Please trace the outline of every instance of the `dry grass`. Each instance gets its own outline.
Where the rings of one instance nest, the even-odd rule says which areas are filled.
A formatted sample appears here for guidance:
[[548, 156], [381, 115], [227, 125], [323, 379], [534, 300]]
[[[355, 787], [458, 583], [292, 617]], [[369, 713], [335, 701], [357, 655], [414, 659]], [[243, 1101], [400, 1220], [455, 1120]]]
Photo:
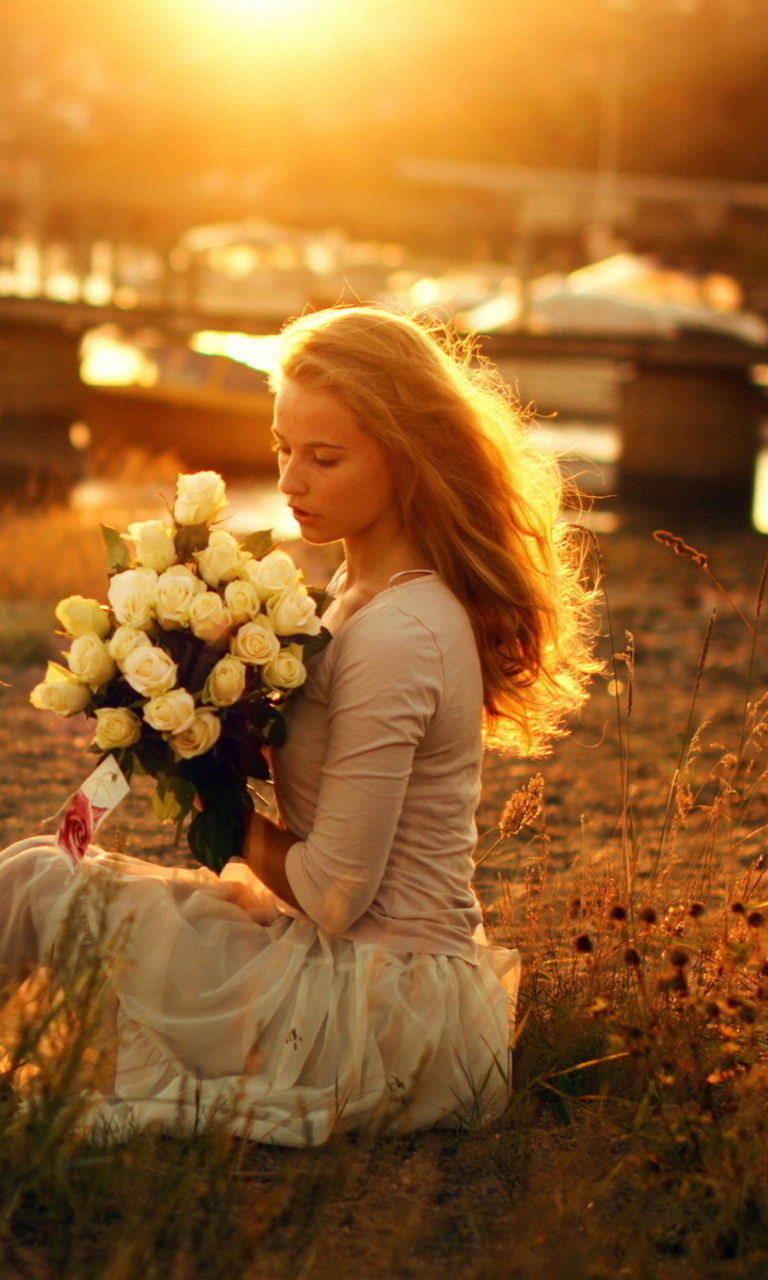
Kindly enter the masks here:
[[[11, 1277], [149, 1277], [325, 1280], [345, 1273], [369, 1280], [427, 1280], [439, 1275], [477, 1280], [603, 1280], [763, 1279], [768, 1272], [768, 880], [765, 846], [768, 709], [763, 691], [765, 655], [753, 631], [763, 586], [734, 593], [741, 620], [729, 607], [706, 639], [716, 580], [698, 597], [699, 564], [670, 561], [661, 571], [681, 574], [686, 597], [686, 640], [665, 638], [663, 605], [654, 635], [626, 635], [622, 624], [640, 611], [630, 585], [609, 578], [614, 631], [605, 648], [620, 655], [610, 678], [623, 686], [621, 698], [610, 698], [611, 722], [588, 760], [594, 802], [610, 810], [601, 828], [565, 830], [572, 852], [566, 869], [560, 853], [565, 805], [555, 804], [546, 761], [506, 787], [495, 816], [504, 815], [504, 834], [483, 866], [490, 924], [499, 940], [521, 946], [524, 962], [512, 1101], [506, 1118], [491, 1129], [393, 1139], [340, 1138], [318, 1151], [283, 1151], [241, 1143], [220, 1126], [184, 1141], [143, 1133], [107, 1150], [89, 1143], [78, 1130], [84, 1086], [101, 1069], [94, 1045], [114, 955], [107, 946], [85, 984], [71, 975], [35, 1012], [6, 1071], [0, 1111], [0, 1275]], [[643, 654], [660, 645], [668, 682], [645, 701]], [[671, 699], [682, 672], [689, 674], [688, 694]], [[56, 1055], [43, 1052], [53, 1026], [59, 1039]], [[69, 590], [84, 591], [78, 557], [72, 552], [77, 576]], [[667, 733], [671, 706], [680, 724]], [[21, 1067], [33, 1082], [19, 1089]]]

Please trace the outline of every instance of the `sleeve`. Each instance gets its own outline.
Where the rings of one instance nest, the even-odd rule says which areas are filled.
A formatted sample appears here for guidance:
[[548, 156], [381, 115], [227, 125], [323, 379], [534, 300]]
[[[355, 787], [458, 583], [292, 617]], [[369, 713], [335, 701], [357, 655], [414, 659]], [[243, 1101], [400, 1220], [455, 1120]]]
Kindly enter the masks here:
[[333, 673], [330, 692], [328, 744], [313, 827], [306, 839], [291, 846], [286, 859], [286, 874], [298, 902], [308, 917], [329, 933], [344, 933], [371, 905], [383, 875], [400, 817], [416, 749], [440, 707], [443, 690], [443, 663], [436, 637], [425, 625], [408, 614], [395, 611], [385, 616], [374, 612], [348, 623], [337, 639], [343, 640]]

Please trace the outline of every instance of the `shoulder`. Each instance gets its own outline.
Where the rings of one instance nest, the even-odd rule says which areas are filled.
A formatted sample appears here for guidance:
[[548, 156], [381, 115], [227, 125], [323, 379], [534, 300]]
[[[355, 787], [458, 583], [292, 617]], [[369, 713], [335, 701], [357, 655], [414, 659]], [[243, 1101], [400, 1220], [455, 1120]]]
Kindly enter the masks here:
[[474, 645], [472, 628], [466, 611], [447, 586], [438, 577], [426, 580], [415, 580], [392, 587], [381, 593], [350, 619], [339, 635], [339, 640], [347, 642], [339, 647], [380, 646], [406, 648], [416, 643], [440, 653], [455, 647], [457, 643]]

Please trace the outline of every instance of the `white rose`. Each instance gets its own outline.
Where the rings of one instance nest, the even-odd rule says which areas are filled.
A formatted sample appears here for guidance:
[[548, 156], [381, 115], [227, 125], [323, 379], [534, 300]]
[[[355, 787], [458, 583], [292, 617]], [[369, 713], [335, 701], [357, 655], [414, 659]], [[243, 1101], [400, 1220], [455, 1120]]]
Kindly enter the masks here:
[[174, 563], [176, 555], [173, 539], [169, 531], [159, 519], [129, 524], [128, 533], [135, 544], [137, 559], [141, 566], [161, 573]]
[[103, 708], [96, 711], [98, 723], [92, 743], [103, 751], [109, 751], [129, 747], [139, 740], [141, 732], [141, 723], [138, 717], [128, 708]]
[[277, 549], [270, 552], [261, 559], [246, 567], [244, 575], [255, 587], [260, 600], [266, 600], [270, 597], [298, 584], [302, 576], [290, 556], [285, 552]]
[[154, 617], [154, 609], [158, 577], [154, 570], [142, 568], [124, 571], [113, 576], [108, 591], [108, 598], [118, 623], [145, 630], [152, 624]]
[[267, 603], [267, 614], [273, 625], [277, 635], [301, 634], [316, 635], [320, 632], [320, 622], [316, 615], [316, 603], [302, 587], [290, 588], [271, 598]]
[[117, 667], [102, 640], [94, 633], [87, 633], [74, 639], [67, 657], [70, 670], [80, 680], [92, 686], [105, 684], [117, 674]]
[[143, 717], [152, 728], [165, 733], [179, 733], [189, 728], [194, 719], [196, 710], [194, 699], [186, 689], [177, 688], [152, 698], [143, 707]]
[[191, 605], [196, 596], [205, 590], [205, 584], [185, 565], [173, 565], [162, 574], [157, 581], [155, 610], [158, 622], [166, 629], [177, 629], [188, 625]]
[[203, 754], [209, 750], [219, 738], [221, 731], [221, 723], [216, 712], [209, 710], [198, 710], [195, 715], [191, 725], [183, 731], [173, 735], [169, 740], [175, 755], [179, 758], [192, 758]]
[[200, 594], [193, 600], [189, 615], [189, 626], [195, 636], [208, 643], [215, 643], [231, 630], [233, 624], [230, 613], [217, 592], [208, 591]]
[[62, 717], [68, 717], [84, 710], [91, 698], [91, 692], [87, 685], [63, 677], [56, 679], [47, 679], [33, 688], [30, 695], [30, 702], [37, 709], [48, 710]]
[[152, 645], [145, 631], [125, 625], [117, 627], [107, 644], [107, 648], [110, 655], [117, 664], [118, 668], [123, 669], [126, 658], [136, 647]]
[[232, 637], [230, 641], [230, 652], [247, 664], [264, 664], [276, 657], [280, 649], [280, 643], [267, 618], [244, 623]]
[[212, 471], [206, 471], [188, 475], [178, 475], [174, 511], [174, 518], [179, 525], [193, 525], [210, 522], [226, 504], [225, 483], [220, 475]]
[[166, 651], [158, 647], [150, 645], [137, 647], [126, 657], [123, 669], [126, 680], [140, 695], [147, 697], [155, 697], [167, 692], [175, 686], [177, 675], [177, 666]]
[[55, 610], [55, 614], [63, 629], [70, 637], [76, 638], [88, 632], [94, 633], [103, 640], [109, 632], [110, 624], [108, 615], [96, 600], [83, 598], [79, 595], [73, 595], [60, 601]]
[[209, 586], [216, 587], [222, 582], [228, 582], [238, 576], [252, 557], [251, 553], [243, 551], [237, 539], [226, 530], [214, 530], [210, 535], [208, 547], [194, 555], [202, 577]]
[[203, 702], [212, 704], [218, 707], [231, 706], [239, 700], [244, 692], [247, 668], [241, 660], [232, 655], [227, 655], [218, 661], [209, 674], [202, 693]]
[[242, 580], [235, 580], [227, 583], [224, 593], [224, 598], [231, 615], [234, 624], [239, 624], [248, 620], [254, 619], [259, 612], [260, 604], [255, 586], [250, 581]]
[[297, 645], [291, 645], [284, 649], [269, 663], [263, 667], [262, 674], [265, 683], [274, 689], [293, 689], [303, 684], [306, 678], [306, 668], [301, 659], [301, 647]]

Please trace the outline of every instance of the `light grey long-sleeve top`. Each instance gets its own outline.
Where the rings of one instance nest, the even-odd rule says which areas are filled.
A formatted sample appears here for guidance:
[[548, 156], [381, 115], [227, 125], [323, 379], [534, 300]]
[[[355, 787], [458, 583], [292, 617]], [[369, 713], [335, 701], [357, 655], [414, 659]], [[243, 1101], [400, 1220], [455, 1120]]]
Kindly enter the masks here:
[[302, 838], [289, 849], [285, 870], [294, 893], [304, 913], [323, 929], [361, 943], [372, 942], [394, 950], [458, 956], [474, 962], [477, 952], [473, 934], [482, 917], [471, 884], [482, 754], [482, 678], [476, 646], [467, 612], [436, 574], [393, 583], [346, 621], [323, 652], [311, 660], [307, 683], [287, 707], [288, 739], [274, 758], [277, 797], [284, 822]]

